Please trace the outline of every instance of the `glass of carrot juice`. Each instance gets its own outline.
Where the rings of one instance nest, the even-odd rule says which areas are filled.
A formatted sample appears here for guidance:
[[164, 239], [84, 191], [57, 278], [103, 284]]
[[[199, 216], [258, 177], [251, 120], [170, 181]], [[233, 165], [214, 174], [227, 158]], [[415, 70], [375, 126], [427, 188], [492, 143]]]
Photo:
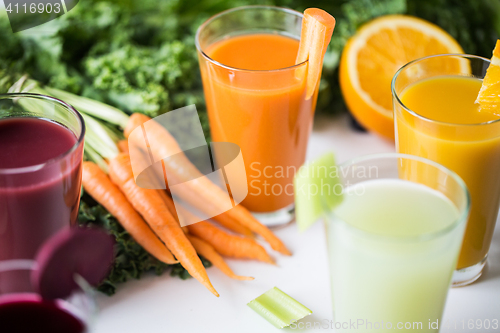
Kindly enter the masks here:
[[397, 152], [416, 155], [433, 160], [456, 172], [466, 183], [471, 195], [471, 212], [453, 280], [453, 286], [460, 286], [472, 283], [479, 277], [485, 264], [497, 217], [500, 203], [500, 117], [481, 111], [475, 102], [490, 60], [481, 57], [469, 55], [438, 55], [424, 58], [411, 62], [400, 69], [393, 78], [392, 84]]
[[293, 176], [305, 160], [306, 149], [312, 126], [318, 87], [311, 98], [306, 98], [306, 76], [296, 74], [307, 69], [307, 61], [295, 65], [298, 50], [303, 14], [289, 9], [265, 6], [249, 6], [231, 9], [214, 16], [201, 25], [196, 34], [196, 42], [212, 138], [213, 142], [231, 142], [239, 145], [245, 163], [248, 191], [248, 195], [242, 204], [256, 215], [265, 225], [281, 225], [292, 221], [294, 217]]

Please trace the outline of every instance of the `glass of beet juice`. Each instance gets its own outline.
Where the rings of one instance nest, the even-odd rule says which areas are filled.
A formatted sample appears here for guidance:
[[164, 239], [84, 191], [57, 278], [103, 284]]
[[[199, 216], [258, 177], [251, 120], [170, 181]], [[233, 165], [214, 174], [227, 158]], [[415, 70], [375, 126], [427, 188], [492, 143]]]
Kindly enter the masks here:
[[[19, 93], [0, 95], [0, 267], [21, 267], [24, 261], [28, 267], [41, 244], [61, 229], [76, 223], [81, 190], [81, 168], [85, 128], [83, 118], [72, 106], [52, 97], [34, 94]], [[10, 293], [29, 292], [31, 288], [29, 269], [13, 269], [0, 272], [0, 297]]]
[[[44, 299], [37, 293], [30, 291], [34, 288], [30, 284], [25, 286], [27, 290], [20, 290], [14, 293], [0, 294], [0, 333], [90, 333], [90, 326], [96, 315], [96, 304], [91, 289], [87, 289], [87, 287], [74, 291], [70, 296], [63, 299], [60, 298], [52, 300]], [[31, 268], [29, 261], [9, 261], [0, 263], [0, 273], [17, 272], [22, 272], [27, 275], [30, 275], [32, 270], [37, 269], [36, 263], [31, 260]]]

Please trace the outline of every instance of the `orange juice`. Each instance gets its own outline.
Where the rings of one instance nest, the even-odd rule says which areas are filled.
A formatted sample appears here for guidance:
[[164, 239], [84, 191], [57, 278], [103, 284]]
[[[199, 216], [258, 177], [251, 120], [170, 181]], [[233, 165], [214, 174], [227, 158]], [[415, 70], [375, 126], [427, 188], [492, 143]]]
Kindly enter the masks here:
[[297, 77], [296, 69], [307, 65], [294, 66], [299, 44], [299, 40], [277, 34], [260, 33], [227, 37], [211, 45], [203, 51], [216, 62], [203, 60], [200, 56], [200, 65], [212, 137], [213, 141], [232, 142], [240, 146], [245, 164], [249, 192], [242, 204], [253, 212], [271, 212], [290, 206], [293, 202], [293, 176], [300, 165], [304, 162], [308, 138], [311, 131], [316, 95], [309, 99], [305, 99], [305, 80]]
[[409, 109], [418, 114], [406, 113], [395, 107], [397, 133], [396, 142], [400, 153], [413, 154], [433, 160], [456, 172], [465, 182], [471, 194], [471, 213], [467, 227], [457, 268], [462, 269], [479, 263], [486, 257], [491, 242], [500, 202], [500, 126], [494, 121], [500, 118], [490, 113], [482, 112], [474, 102], [481, 86], [482, 80], [470, 77], [454, 75], [456, 76], [437, 76], [418, 81], [405, 88], [400, 95], [401, 102]]

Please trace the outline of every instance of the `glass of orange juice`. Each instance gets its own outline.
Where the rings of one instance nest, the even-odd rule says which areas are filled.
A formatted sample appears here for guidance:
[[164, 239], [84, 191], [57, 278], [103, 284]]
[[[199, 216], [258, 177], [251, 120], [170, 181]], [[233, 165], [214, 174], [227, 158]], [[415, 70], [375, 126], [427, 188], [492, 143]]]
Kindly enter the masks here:
[[289, 9], [265, 6], [247, 6], [231, 9], [214, 16], [201, 25], [196, 34], [196, 42], [212, 138], [213, 142], [233, 142], [241, 148], [246, 170], [248, 194], [242, 204], [252, 212], [265, 224], [270, 226], [288, 223], [294, 219], [293, 177], [296, 171], [304, 162], [308, 140], [311, 131], [318, 90], [307, 100], [305, 93], [305, 76], [296, 74], [307, 68], [307, 61], [295, 65], [301, 30], [302, 14]]
[[[481, 111], [475, 102], [490, 60], [481, 57], [469, 55], [438, 55], [424, 58], [411, 62], [400, 69], [393, 78], [392, 84], [397, 152], [416, 155], [433, 160], [456, 172], [466, 183], [471, 195], [471, 211], [453, 281], [453, 286], [460, 286], [472, 283], [479, 277], [485, 264], [497, 217], [500, 203], [500, 117]], [[421, 178], [427, 175], [416, 175]]]

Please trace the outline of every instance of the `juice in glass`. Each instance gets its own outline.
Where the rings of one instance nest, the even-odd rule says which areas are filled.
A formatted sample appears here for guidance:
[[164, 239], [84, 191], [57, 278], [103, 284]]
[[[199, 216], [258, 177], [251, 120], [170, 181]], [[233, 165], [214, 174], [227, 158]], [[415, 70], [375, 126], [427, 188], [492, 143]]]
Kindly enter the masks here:
[[[0, 96], [0, 264], [21, 260], [32, 260], [40, 246], [45, 240], [63, 228], [75, 223], [77, 218], [81, 184], [81, 165], [83, 154], [83, 142], [84, 130], [83, 119], [73, 108], [49, 97], [18, 94]], [[29, 274], [25, 271], [0, 272], [0, 294], [21, 290], [26, 291], [30, 285]], [[31, 105], [29, 110], [23, 109], [22, 105]]]
[[295, 172], [304, 162], [307, 144], [312, 125], [317, 93], [310, 100], [305, 97], [305, 78], [296, 74], [298, 69], [307, 67], [307, 62], [295, 66], [299, 43], [302, 14], [281, 8], [258, 6], [252, 6], [231, 10], [215, 16], [201, 26], [196, 37], [205, 96], [213, 141], [237, 143], [241, 149], [247, 175], [248, 195], [242, 204], [251, 211], [256, 213], [266, 224], [266, 216], [278, 224], [290, 221], [293, 217], [293, 179]]
[[[395, 113], [397, 137], [396, 141], [398, 152], [416, 155], [434, 160], [456, 172], [463, 178], [471, 194], [471, 212], [457, 266], [457, 276], [453, 279], [456, 286], [470, 283], [479, 277], [487, 256], [495, 225], [500, 204], [500, 128], [498, 123], [499, 117], [479, 110], [479, 106], [474, 103], [482, 83], [481, 76], [488, 63], [480, 58], [472, 58], [475, 66], [470, 66], [468, 71], [477, 69], [481, 63], [481, 73], [471, 73], [467, 75], [448, 75], [444, 73], [435, 72], [399, 88], [398, 96], [399, 100], [395, 100]], [[422, 59], [425, 72], [425, 63], [433, 60]]]
[[[334, 319], [337, 325], [344, 325], [347, 332], [390, 332], [396, 329], [419, 332], [438, 332], [436, 321], [440, 322], [463, 235], [468, 211], [467, 190], [459, 177], [440, 166], [429, 161], [399, 154], [390, 154], [363, 158], [341, 165], [344, 190], [342, 203], [327, 215], [326, 226], [330, 264]], [[406, 164], [426, 172], [433, 173], [436, 177], [435, 181], [441, 185], [439, 191], [420, 183], [406, 180], [400, 172], [400, 166]], [[368, 174], [360, 170], [373, 170]]]
[[27, 332], [50, 333], [82, 333], [86, 330], [83, 322], [63, 308], [68, 306], [62, 301], [55, 302], [42, 300], [40, 296], [36, 294], [30, 294], [13, 294], [5, 296], [0, 296], [0, 321], [2, 324], [2, 329], [6, 332]]
[[[31, 283], [26, 283], [22, 289], [18, 289], [13, 293], [4, 293], [0, 292], [0, 320], [2, 333], [88, 333], [92, 331], [91, 326], [96, 314], [96, 303], [90, 290], [85, 291], [81, 289], [73, 291], [69, 297], [53, 299], [44, 299], [39, 293], [32, 291], [35, 289]], [[0, 271], [2, 274], [15, 272], [30, 276], [39, 269], [35, 260], [24, 260], [22, 261], [0, 262]], [[55, 272], [54, 276], [61, 276], [61, 272]]]

